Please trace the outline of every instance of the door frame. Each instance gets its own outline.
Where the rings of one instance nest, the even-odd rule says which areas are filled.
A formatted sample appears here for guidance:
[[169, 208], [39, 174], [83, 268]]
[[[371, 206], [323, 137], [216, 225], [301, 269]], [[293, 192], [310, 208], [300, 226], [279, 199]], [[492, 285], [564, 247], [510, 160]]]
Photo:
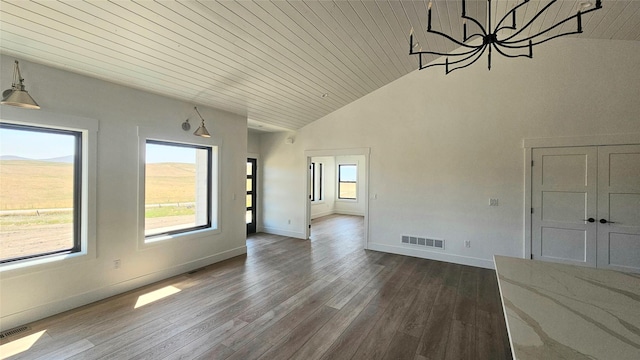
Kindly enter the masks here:
[[365, 157], [364, 171], [365, 177], [364, 181], [363, 198], [364, 204], [363, 245], [363, 249], [368, 249], [369, 237], [369, 178], [370, 148], [355, 148], [351, 149], [338, 149], [316, 150], [304, 150], [305, 162], [305, 190], [303, 194], [305, 214], [305, 222], [304, 229], [307, 239], [309, 239], [311, 222], [311, 204], [309, 191], [311, 178], [309, 169], [312, 157], [327, 157], [361, 155]]
[[640, 144], [640, 133], [630, 133], [628, 134], [616, 134], [587, 136], [565, 137], [543, 138], [523, 139], [524, 159], [524, 197], [523, 220], [524, 225], [523, 230], [523, 248], [522, 257], [530, 259], [533, 253], [532, 244], [532, 170], [533, 148], [540, 148], [567, 147], [594, 146], [623, 145], [636, 145]]

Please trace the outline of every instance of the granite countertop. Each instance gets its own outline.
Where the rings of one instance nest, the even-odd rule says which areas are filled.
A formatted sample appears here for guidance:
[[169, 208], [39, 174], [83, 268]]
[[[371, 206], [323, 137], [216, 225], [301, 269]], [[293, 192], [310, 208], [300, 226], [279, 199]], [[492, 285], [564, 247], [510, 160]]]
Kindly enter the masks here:
[[640, 359], [640, 274], [627, 273], [577, 266], [499, 256], [495, 256], [494, 260], [514, 359], [522, 360], [583, 359], [605, 359], [609, 360]]

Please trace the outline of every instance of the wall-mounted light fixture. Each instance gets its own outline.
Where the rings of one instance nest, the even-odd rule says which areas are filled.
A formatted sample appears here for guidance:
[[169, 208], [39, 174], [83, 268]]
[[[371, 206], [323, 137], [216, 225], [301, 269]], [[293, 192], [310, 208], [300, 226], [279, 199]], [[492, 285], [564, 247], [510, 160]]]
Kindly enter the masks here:
[[15, 106], [28, 109], [40, 109], [40, 107], [25, 89], [24, 80], [21, 75], [19, 67], [19, 63], [16, 59], [14, 69], [12, 88], [5, 90], [2, 94], [3, 98], [0, 104], [5, 105]]
[[197, 108], [198, 107], [194, 107], [195, 110], [198, 114], [201, 120], [201, 124], [198, 128], [194, 133], [194, 135], [207, 138], [211, 137], [210, 133], [208, 131], [205, 126], [205, 121], [199, 112]]
[[[210, 134], [208, 131], [205, 126], [205, 121], [204, 119], [199, 112], [196, 106], [194, 108], [196, 112], [199, 116], [201, 120], [201, 124], [198, 128], [193, 134], [197, 136], [208, 138], [212, 136]], [[183, 128], [183, 129], [187, 130], [190, 129], [190, 124], [188, 123], [188, 119], [182, 124]]]

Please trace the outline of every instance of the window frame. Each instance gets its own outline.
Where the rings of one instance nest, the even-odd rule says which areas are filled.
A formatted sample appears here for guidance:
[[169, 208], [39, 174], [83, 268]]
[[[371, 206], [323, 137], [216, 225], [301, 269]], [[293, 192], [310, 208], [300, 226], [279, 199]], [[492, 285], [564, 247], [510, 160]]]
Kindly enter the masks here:
[[97, 149], [97, 134], [99, 130], [99, 121], [95, 119], [51, 112], [45, 110], [33, 111], [25, 111], [21, 109], [3, 105], [0, 119], [3, 123], [38, 127], [50, 129], [75, 131], [81, 134], [80, 181], [81, 195], [79, 201], [79, 237], [80, 247], [79, 251], [71, 253], [57, 253], [45, 256], [31, 257], [15, 261], [0, 264], [0, 272], [3, 278], [9, 278], [26, 275], [35, 271], [43, 271], [96, 259], [96, 209]]
[[[345, 201], [350, 201], [354, 202], [358, 201], [358, 163], [338, 163], [337, 166], [337, 189], [336, 196], [338, 200]], [[356, 181], [342, 181], [341, 178], [341, 170], [340, 172], [342, 166], [354, 166], [356, 171]], [[340, 196], [341, 190], [340, 188], [342, 183], [351, 183], [355, 184], [356, 189], [355, 190], [355, 198], [346, 198]]]
[[[207, 177], [207, 184], [206, 199], [207, 203], [206, 207], [207, 213], [206, 217], [207, 217], [206, 223], [202, 225], [197, 225], [192, 227], [184, 228], [148, 235], [145, 234], [145, 242], [153, 242], [155, 238], [164, 237], [201, 230], [208, 229], [211, 227], [212, 223], [211, 217], [212, 213], [212, 195], [212, 155], [213, 151], [212, 148], [213, 147], [195, 144], [188, 144], [163, 140], [147, 139], [145, 142], [145, 149], [147, 144], [181, 147], [207, 151], [207, 169], [206, 173]], [[145, 173], [145, 182], [146, 180], [146, 171]], [[145, 203], [145, 210], [146, 208], [146, 201]]]
[[[208, 238], [212, 235], [220, 234], [222, 230], [220, 224], [220, 201], [221, 197], [220, 180], [221, 144], [213, 138], [201, 138], [193, 136], [189, 132], [173, 134], [167, 136], [166, 132], [154, 128], [138, 126], [138, 150], [139, 154], [138, 181], [138, 250], [143, 250], [152, 247], [173, 243], [177, 241], [187, 241], [204, 238]], [[209, 183], [209, 219], [211, 223], [209, 227], [205, 228], [149, 237], [145, 237], [145, 172], [146, 144], [147, 140], [151, 140], [176, 144], [200, 146], [211, 148], [209, 171], [211, 172]]]
[[[250, 195], [252, 200], [252, 207], [245, 207], [245, 221], [247, 230], [247, 234], [253, 233], [257, 233], [257, 191], [258, 163], [258, 156], [253, 156], [248, 154], [247, 159], [247, 164], [251, 163], [252, 169], [252, 175], [246, 175], [246, 180], [251, 180], [251, 191], [247, 190], [245, 194], [248, 196]], [[252, 221], [251, 223], [246, 223], [246, 211], [251, 211]], [[245, 187], [246, 190], [246, 184]]]
[[312, 203], [316, 204], [324, 202], [324, 163], [320, 162], [311, 162], [311, 180], [310, 199]]
[[0, 260], [0, 264], [4, 264], [31, 259], [41, 258], [56, 255], [71, 254], [81, 252], [81, 243], [82, 223], [81, 219], [82, 209], [82, 131], [54, 128], [43, 126], [19, 124], [4, 122], [0, 122], [0, 128], [49, 134], [56, 134], [73, 136], [74, 140], [73, 184], [73, 198], [72, 202], [73, 206], [73, 232], [72, 236], [73, 244], [71, 248], [34, 254], [5, 260]]

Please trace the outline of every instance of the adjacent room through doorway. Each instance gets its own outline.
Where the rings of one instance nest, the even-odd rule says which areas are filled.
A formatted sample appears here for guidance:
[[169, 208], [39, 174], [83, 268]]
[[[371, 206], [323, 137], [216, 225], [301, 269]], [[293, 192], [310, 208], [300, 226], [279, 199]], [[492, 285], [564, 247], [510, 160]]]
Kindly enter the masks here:
[[[368, 228], [367, 212], [368, 186], [367, 170], [369, 149], [350, 149], [343, 150], [307, 151], [307, 186], [307, 225], [307, 238], [314, 240], [323, 233], [323, 228], [315, 230], [313, 226], [319, 226], [319, 219], [330, 219], [341, 228], [356, 223], [356, 228], [361, 229], [360, 234], [362, 249], [366, 248]], [[336, 231], [343, 231], [337, 228]]]

